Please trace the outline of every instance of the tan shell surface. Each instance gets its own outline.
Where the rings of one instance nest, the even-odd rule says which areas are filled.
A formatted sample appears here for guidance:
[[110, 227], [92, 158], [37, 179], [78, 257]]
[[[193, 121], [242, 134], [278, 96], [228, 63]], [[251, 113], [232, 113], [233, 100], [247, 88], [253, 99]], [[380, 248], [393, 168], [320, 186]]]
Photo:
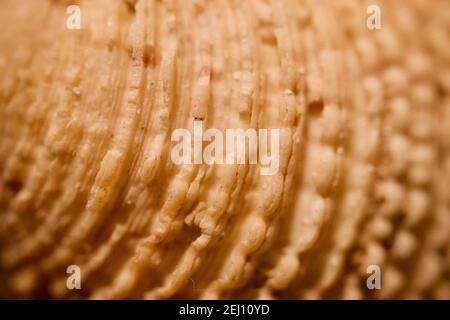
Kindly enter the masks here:
[[[207, 299], [413, 299], [450, 299], [450, 2], [446, 0], [333, 1], [323, 0], [91, 0], [69, 1], [45, 0], [4, 0], [0, 2], [0, 228], [0, 298]], [[174, 164], [171, 160], [171, 133], [178, 128], [192, 130], [194, 120], [201, 120], [205, 129], [280, 129], [279, 169], [275, 175], [260, 175], [261, 164]], [[367, 266], [380, 266], [382, 281], [381, 290], [367, 289]], [[78, 4], [81, 14], [81, 30], [66, 28], [68, 5]], [[81, 269], [81, 290], [67, 290], [67, 269], [72, 264]], [[366, 25], [368, 5], [381, 7], [381, 29], [370, 30]]]

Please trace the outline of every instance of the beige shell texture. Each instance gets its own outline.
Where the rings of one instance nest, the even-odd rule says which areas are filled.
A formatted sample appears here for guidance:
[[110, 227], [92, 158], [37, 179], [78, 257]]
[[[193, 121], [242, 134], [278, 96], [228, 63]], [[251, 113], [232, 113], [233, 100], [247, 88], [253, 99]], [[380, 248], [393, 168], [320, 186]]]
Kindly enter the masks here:
[[[450, 0], [129, 0], [52, 1], [48, 0], [1, 0], [0, 9], [0, 298], [168, 299], [450, 299]], [[171, 159], [171, 133], [178, 128], [191, 129], [195, 118], [206, 128], [228, 129], [280, 129], [279, 170], [273, 175], [260, 175], [261, 164], [175, 164]], [[81, 289], [68, 288], [69, 267], [75, 265], [81, 272]], [[68, 26], [69, 6], [75, 4], [80, 10], [80, 29]], [[379, 28], [370, 28], [370, 5], [379, 6], [381, 16]], [[367, 287], [373, 266], [379, 268], [382, 288]]]

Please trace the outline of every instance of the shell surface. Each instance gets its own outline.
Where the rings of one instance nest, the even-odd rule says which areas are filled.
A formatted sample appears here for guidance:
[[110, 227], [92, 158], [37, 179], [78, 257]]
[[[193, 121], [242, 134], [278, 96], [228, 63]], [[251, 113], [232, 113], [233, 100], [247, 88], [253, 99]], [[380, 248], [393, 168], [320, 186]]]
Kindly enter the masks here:
[[[0, 4], [0, 255], [0, 298], [207, 299], [411, 299], [450, 299], [450, 2], [446, 0], [371, 1], [281, 0], [215, 1], [155, 0], [117, 1], [100, 0], [54, 1], [2, 0]], [[269, 175], [262, 175], [263, 163], [173, 163], [173, 131], [182, 128], [193, 134], [197, 122], [205, 129], [278, 130], [277, 171]], [[74, 266], [81, 272], [81, 290], [69, 290], [69, 279]], [[379, 271], [382, 278], [382, 289], [370, 290], [370, 276]]]

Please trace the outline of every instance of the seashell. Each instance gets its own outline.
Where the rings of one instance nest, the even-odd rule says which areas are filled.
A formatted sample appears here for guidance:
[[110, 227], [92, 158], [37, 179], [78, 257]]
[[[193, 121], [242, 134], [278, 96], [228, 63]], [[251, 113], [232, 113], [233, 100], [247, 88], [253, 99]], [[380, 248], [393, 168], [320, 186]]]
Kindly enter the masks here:
[[[0, 134], [0, 298], [121, 299], [450, 299], [450, 76], [449, 1], [377, 1], [379, 7], [365, 1], [288, 0], [212, 1], [2, 0], [0, 8]], [[378, 269], [382, 287], [369, 283]]]

